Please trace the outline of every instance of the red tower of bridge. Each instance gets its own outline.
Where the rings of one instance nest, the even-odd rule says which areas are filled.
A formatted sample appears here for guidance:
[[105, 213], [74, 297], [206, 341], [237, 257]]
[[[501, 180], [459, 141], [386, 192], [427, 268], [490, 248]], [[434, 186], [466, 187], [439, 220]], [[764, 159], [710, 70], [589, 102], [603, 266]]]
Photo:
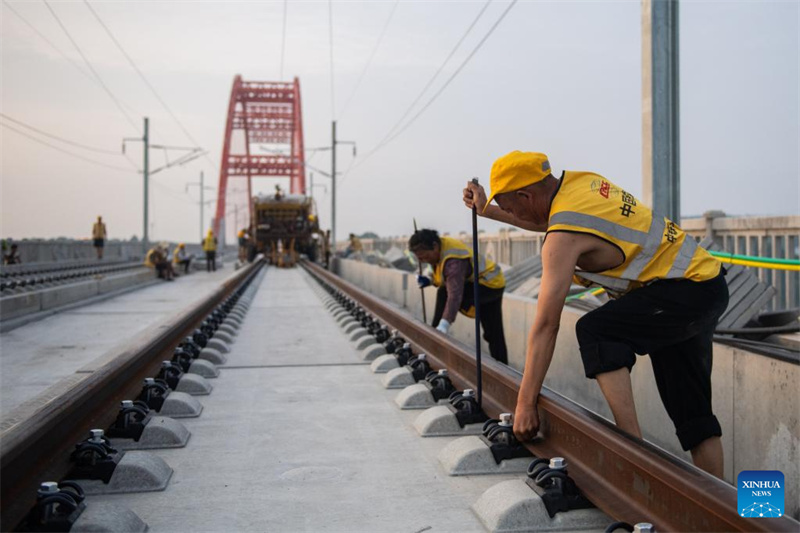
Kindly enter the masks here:
[[[220, 227], [226, 213], [226, 191], [229, 177], [243, 177], [247, 179], [248, 215], [249, 221], [252, 208], [252, 177], [290, 177], [290, 194], [305, 194], [305, 167], [300, 90], [298, 77], [292, 82], [259, 82], [243, 81], [238, 74], [234, 79], [229, 103], [220, 173], [216, 213], [213, 225], [214, 233], [219, 237]], [[231, 148], [232, 135], [235, 130], [242, 130], [244, 134], [244, 153], [232, 153]], [[251, 154], [250, 149], [253, 144], [269, 145], [268, 153]]]

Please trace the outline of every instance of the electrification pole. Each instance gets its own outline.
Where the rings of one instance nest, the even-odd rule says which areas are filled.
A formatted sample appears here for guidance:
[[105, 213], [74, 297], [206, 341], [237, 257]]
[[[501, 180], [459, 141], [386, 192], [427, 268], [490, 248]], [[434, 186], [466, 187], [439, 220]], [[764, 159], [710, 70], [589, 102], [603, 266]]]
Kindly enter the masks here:
[[332, 163], [331, 177], [332, 181], [332, 209], [331, 232], [331, 244], [334, 250], [336, 249], [336, 176], [336, 146], [337, 142], [336, 137], [336, 122], [335, 119], [332, 123], [332, 143], [331, 147], [332, 155], [331, 159]]
[[144, 221], [143, 244], [143, 251], [146, 255], [149, 247], [148, 226], [148, 216], [149, 190], [148, 192], [149, 168], [149, 121], [148, 117], [144, 117], [144, 128], [143, 141], [144, 147], [143, 151], [144, 155], [144, 165], [143, 169], [144, 187]]
[[188, 194], [189, 187], [199, 185], [200, 189], [200, 243], [202, 244], [205, 235], [204, 228], [204, 210], [205, 202], [204, 195], [206, 189], [213, 190], [213, 187], [205, 187], [204, 182], [204, 173], [202, 170], [200, 173], [200, 181], [198, 182], [186, 183], [186, 191]]
[[643, 128], [642, 132], [643, 148], [643, 174], [642, 200], [656, 212], [680, 224], [680, 134], [679, 77], [679, 2], [675, 0], [642, 0], [642, 68]]
[[353, 146], [353, 157], [356, 157], [356, 145], [355, 141], [341, 141], [337, 140], [336, 129], [336, 121], [332, 121], [332, 143], [330, 148], [332, 153], [331, 163], [332, 165], [331, 173], [332, 185], [332, 199], [331, 240], [331, 244], [335, 251], [336, 235], [336, 148], [338, 144], [347, 144]]
[[200, 173], [200, 243], [202, 244], [204, 236], [204, 230], [203, 226], [204, 216], [204, 173], [202, 170]]

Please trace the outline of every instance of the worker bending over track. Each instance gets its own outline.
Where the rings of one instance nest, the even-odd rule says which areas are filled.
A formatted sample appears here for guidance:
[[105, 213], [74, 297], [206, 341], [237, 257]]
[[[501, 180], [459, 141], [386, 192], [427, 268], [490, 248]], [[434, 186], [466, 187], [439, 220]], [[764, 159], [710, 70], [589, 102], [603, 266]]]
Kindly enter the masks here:
[[[409, 250], [416, 255], [419, 261], [430, 264], [434, 270], [432, 280], [425, 276], [418, 276], [418, 283], [422, 289], [432, 284], [438, 288], [436, 303], [432, 325], [441, 332], [447, 334], [459, 311], [469, 317], [475, 317], [474, 298], [474, 263], [472, 250], [460, 241], [446, 236], [440, 237], [435, 230], [424, 229], [414, 232], [408, 243]], [[480, 293], [480, 319], [492, 358], [507, 365], [507, 350], [504, 336], [502, 316], [502, 299], [505, 286], [505, 279], [499, 266], [484, 257], [479, 256], [478, 281], [481, 286]]]
[[[474, 204], [483, 216], [533, 231], [547, 232], [542, 249], [543, 272], [535, 319], [528, 338], [525, 366], [514, 419], [514, 432], [522, 441], [534, 438], [540, 426], [536, 405], [554, 350], [562, 309], [574, 275], [579, 284], [602, 286], [614, 299], [578, 319], [576, 331], [586, 376], [596, 379], [619, 428], [641, 439], [629, 374], [637, 355], [650, 354], [658, 390], [684, 450], [690, 450], [696, 466], [720, 478], [724, 474], [720, 424], [712, 411], [711, 399], [712, 337], [717, 321], [728, 305], [728, 291], [721, 263], [696, 244], [695, 240], [667, 218], [655, 214], [634, 197], [596, 173], [564, 171], [559, 181], [551, 174], [549, 161], [544, 154], [514, 151], [496, 160], [490, 175], [491, 195], [487, 201], [483, 188], [468, 182], [462, 198], [470, 210]], [[489, 204], [494, 198], [499, 207]]]

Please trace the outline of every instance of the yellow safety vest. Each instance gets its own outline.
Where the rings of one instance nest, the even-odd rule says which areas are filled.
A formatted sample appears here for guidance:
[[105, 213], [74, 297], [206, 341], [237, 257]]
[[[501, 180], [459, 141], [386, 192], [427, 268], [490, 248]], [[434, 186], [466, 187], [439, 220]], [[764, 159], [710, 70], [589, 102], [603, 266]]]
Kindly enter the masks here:
[[154, 268], [156, 263], [155, 256], [158, 252], [155, 248], [151, 248], [147, 253], [145, 258], [144, 265], [151, 268]]
[[687, 279], [698, 282], [712, 279], [720, 273], [721, 263], [700, 246], [676, 224], [665, 217], [656, 215], [633, 196], [599, 175], [586, 172], [564, 172], [559, 188], [552, 202], [549, 216], [548, 233], [560, 231], [592, 234], [617, 246], [624, 255], [624, 262], [615, 268], [597, 273], [576, 271], [576, 281], [584, 285], [597, 284], [616, 293], [624, 293], [658, 279]]
[[[459, 240], [448, 237], [441, 237], [440, 259], [434, 270], [432, 282], [437, 288], [444, 284], [444, 271], [445, 263], [450, 259], [469, 259], [472, 271], [467, 281], [473, 282], [475, 271], [472, 250]], [[498, 289], [505, 287], [505, 280], [501, 268], [491, 260], [487, 260], [482, 254], [479, 254], [479, 275], [478, 280], [479, 284], [488, 288]]]
[[106, 228], [104, 223], [99, 223], [97, 222], [93, 224], [93, 239], [105, 239], [106, 235]]
[[182, 259], [180, 256], [180, 250], [182, 250], [178, 247], [177, 246], [173, 252], [173, 264], [179, 264]]
[[208, 251], [216, 251], [216, 244], [215, 239], [213, 235], [209, 235], [204, 239], [203, 246], [203, 250], [207, 252]]

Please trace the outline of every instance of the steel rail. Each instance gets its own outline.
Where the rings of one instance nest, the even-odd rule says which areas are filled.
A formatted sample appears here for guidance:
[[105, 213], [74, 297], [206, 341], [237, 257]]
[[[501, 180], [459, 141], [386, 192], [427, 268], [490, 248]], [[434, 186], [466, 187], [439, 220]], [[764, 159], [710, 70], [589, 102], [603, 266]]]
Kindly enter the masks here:
[[26, 276], [57, 272], [66, 272], [74, 270], [83, 270], [133, 266], [142, 265], [142, 261], [109, 260], [101, 262], [87, 260], [78, 262], [65, 264], [56, 262], [49, 264], [28, 264], [4, 265], [0, 271], [0, 277], [11, 277]]
[[[640, 522], [653, 522], [657, 531], [798, 531], [798, 523], [790, 518], [748, 519], [739, 516], [736, 488], [670, 455], [653, 445], [625, 434], [609, 422], [553, 391], [543, 388], [539, 402], [542, 439], [524, 444], [534, 455], [542, 457], [564, 456], [570, 466], [570, 474], [587, 497], [599, 508], [614, 518], [634, 524]], [[302, 264], [313, 276], [347, 295], [390, 327], [396, 329], [419, 351], [425, 353], [434, 368], [445, 368], [457, 388], [475, 388], [475, 357], [461, 346], [400, 310], [385, 303], [369, 293], [316, 265], [306, 261]], [[493, 360], [483, 362], [483, 408], [488, 415], [497, 418], [501, 412], [514, 412], [521, 378], [520, 373]]]
[[85, 439], [90, 429], [110, 427], [116, 417], [116, 406], [123, 400], [138, 397], [144, 378], [156, 375], [163, 360], [171, 358], [172, 351], [206, 316], [241, 284], [256, 274], [262, 263], [260, 261], [247, 266], [225, 282], [209, 296], [185, 309], [164, 322], [148, 328], [123, 351], [80, 381], [70, 384], [63, 392], [43, 403], [32, 416], [9, 424], [5, 420], [0, 437], [0, 531], [10, 531], [18, 525], [35, 503], [37, 489], [42, 481], [60, 481], [70, 470], [69, 454], [77, 443]]

